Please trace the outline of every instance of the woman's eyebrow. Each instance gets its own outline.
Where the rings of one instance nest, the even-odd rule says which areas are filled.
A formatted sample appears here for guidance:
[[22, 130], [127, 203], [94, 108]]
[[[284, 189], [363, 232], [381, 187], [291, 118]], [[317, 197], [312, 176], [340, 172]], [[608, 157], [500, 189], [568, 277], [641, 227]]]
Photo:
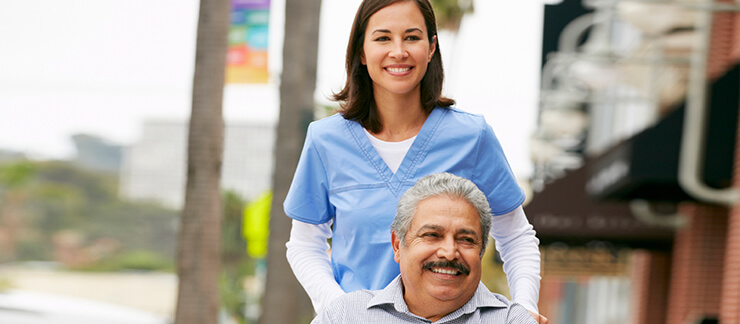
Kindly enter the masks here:
[[384, 29], [377, 29], [372, 31], [373, 35], [375, 33], [390, 33], [390, 30]]
[[[415, 28], [410, 28], [405, 30], [405, 33], [418, 32], [423, 33], [423, 31], [419, 28], [413, 27]], [[391, 33], [391, 31], [387, 29], [374, 29], [371, 34], [378, 33]]]

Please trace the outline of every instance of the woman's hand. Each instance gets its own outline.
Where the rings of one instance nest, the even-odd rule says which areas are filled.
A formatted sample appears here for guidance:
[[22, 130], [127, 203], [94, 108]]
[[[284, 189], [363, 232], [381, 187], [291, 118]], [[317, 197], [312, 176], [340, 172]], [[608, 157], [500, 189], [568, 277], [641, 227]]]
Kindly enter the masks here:
[[546, 324], [548, 323], [548, 319], [545, 317], [539, 314], [529, 311], [529, 312], [537, 322], [537, 323], [542, 324]]

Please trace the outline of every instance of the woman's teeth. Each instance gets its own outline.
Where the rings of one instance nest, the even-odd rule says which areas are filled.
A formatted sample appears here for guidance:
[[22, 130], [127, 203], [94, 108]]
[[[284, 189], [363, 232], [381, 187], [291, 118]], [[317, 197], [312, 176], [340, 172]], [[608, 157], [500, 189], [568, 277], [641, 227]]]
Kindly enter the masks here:
[[388, 68], [386, 69], [390, 72], [399, 73], [408, 71], [412, 68], [408, 67], [410, 68]]

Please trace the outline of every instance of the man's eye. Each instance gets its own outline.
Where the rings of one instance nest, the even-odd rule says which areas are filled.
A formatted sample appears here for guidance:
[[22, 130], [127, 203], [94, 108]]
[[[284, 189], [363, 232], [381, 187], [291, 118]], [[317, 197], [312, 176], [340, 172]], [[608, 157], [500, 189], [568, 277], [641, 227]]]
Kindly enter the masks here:
[[422, 237], [426, 237], [435, 238], [440, 236], [436, 233], [426, 233], [422, 234]]

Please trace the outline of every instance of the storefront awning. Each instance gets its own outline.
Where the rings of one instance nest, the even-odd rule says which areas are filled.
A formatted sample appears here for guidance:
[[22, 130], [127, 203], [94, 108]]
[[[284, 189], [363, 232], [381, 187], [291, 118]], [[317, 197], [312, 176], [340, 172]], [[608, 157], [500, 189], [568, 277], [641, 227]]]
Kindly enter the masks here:
[[591, 162], [587, 161], [585, 166], [577, 170], [570, 172], [564, 177], [547, 185], [543, 191], [535, 194], [532, 201], [524, 208], [529, 220], [533, 225], [542, 244], [546, 245], [557, 242], [561, 242], [572, 245], [582, 245], [592, 241], [606, 241], [618, 246], [637, 248], [660, 249], [670, 249], [673, 237], [673, 230], [662, 227], [648, 225], [641, 222], [633, 216], [627, 204], [623, 202], [599, 202], [585, 193], [587, 170]]
[[[589, 174], [585, 184], [588, 194], [599, 199], [626, 201], [637, 199], [675, 202], [696, 200], [682, 190], [678, 183], [678, 169], [685, 108], [680, 106], [655, 125], [618, 144], [599, 156], [594, 157], [588, 168]], [[725, 188], [731, 185], [738, 118], [740, 78], [740, 70], [737, 66], [711, 85], [711, 97], [708, 107], [707, 131], [704, 142], [703, 171], [701, 176], [708, 187]]]

